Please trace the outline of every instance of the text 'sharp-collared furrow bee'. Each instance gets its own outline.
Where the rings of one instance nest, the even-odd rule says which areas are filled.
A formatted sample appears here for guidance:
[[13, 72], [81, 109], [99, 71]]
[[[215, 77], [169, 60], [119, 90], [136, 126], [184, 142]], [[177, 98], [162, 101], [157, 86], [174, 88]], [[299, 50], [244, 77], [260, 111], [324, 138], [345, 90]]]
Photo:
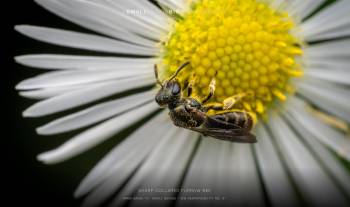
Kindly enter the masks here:
[[[209, 136], [214, 138], [233, 142], [248, 143], [255, 143], [256, 139], [254, 135], [250, 133], [253, 125], [253, 120], [249, 113], [242, 111], [224, 111], [231, 108], [233, 104], [229, 101], [238, 97], [231, 97], [225, 100], [223, 104], [217, 104], [205, 106], [204, 104], [210, 100], [214, 94], [215, 86], [215, 79], [212, 80], [209, 86], [209, 95], [202, 100], [198, 100], [192, 97], [191, 98], [193, 84], [187, 84], [188, 97], [183, 97], [182, 93], [182, 89], [180, 84], [176, 77], [181, 71], [189, 65], [188, 61], [178, 68], [174, 75], [173, 75], [168, 79], [163, 82], [159, 81], [157, 65], [155, 65], [155, 75], [157, 82], [161, 87], [155, 98], [156, 102], [162, 107], [168, 107], [169, 111], [169, 115], [173, 122], [177, 126], [201, 133], [205, 136]], [[207, 113], [210, 109], [219, 111], [223, 111], [214, 115], [208, 115]]]

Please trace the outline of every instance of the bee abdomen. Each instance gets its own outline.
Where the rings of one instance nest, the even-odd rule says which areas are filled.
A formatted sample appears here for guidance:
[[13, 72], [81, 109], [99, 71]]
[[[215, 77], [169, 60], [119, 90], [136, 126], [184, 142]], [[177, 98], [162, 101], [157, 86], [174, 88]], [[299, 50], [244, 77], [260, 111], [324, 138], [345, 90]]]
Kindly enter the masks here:
[[229, 112], [231, 113], [227, 113], [227, 117], [228, 115], [231, 119], [228, 120], [234, 120], [235, 122], [234, 124], [243, 128], [246, 129], [250, 130], [252, 128], [253, 124], [253, 120], [252, 118], [248, 113], [244, 112]]
[[[243, 128], [249, 131], [252, 128], [253, 124], [253, 120], [251, 116], [248, 113], [244, 112], [236, 111], [238, 112], [228, 112], [211, 116], [209, 117], [212, 118], [207, 120], [206, 125], [209, 128], [227, 128], [225, 129], [234, 128]], [[215, 120], [219, 120], [220, 121], [215, 121]]]

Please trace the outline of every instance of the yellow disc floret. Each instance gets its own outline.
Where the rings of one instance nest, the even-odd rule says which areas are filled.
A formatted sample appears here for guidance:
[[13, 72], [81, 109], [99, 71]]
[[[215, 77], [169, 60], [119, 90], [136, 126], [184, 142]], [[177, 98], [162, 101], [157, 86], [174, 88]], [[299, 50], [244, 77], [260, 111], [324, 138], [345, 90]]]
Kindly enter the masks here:
[[302, 51], [300, 47], [301, 41], [290, 32], [295, 27], [293, 20], [284, 12], [270, 7], [268, 3], [256, 0], [199, 0], [194, 3], [189, 11], [175, 24], [162, 49], [162, 61], [158, 64], [162, 69], [160, 78], [165, 79], [173, 74], [180, 65], [187, 61], [191, 62], [190, 66], [181, 72], [178, 78], [184, 86], [192, 80], [195, 96], [204, 98], [208, 93], [208, 87], [212, 79], [216, 78], [216, 87], [214, 96], [208, 103], [222, 103], [230, 97], [240, 96], [240, 100], [235, 103], [234, 109], [243, 110], [262, 115], [277, 100], [284, 101], [293, 88], [290, 80], [294, 77], [299, 77], [303, 75], [300, 62]]

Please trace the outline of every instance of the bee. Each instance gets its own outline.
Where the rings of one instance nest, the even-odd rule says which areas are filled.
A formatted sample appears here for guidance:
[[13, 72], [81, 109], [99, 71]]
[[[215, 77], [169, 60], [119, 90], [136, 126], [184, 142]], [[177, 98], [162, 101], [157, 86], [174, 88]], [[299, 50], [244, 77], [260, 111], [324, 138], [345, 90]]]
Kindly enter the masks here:
[[[209, 94], [202, 100], [191, 97], [193, 89], [193, 83], [187, 83], [187, 90], [188, 96], [184, 97], [180, 83], [176, 78], [178, 74], [190, 64], [190, 62], [186, 62], [179, 67], [175, 73], [167, 80], [161, 82], [158, 76], [158, 69], [156, 64], [154, 68], [155, 75], [157, 82], [161, 87], [155, 96], [155, 100], [161, 108], [169, 108], [169, 115], [175, 126], [184, 128], [198, 132], [205, 136], [209, 136], [214, 138], [233, 142], [248, 143], [256, 143], [256, 137], [250, 133], [253, 125], [253, 118], [249, 113], [241, 111], [232, 111], [234, 112], [225, 111], [233, 106], [236, 101], [243, 97], [240, 95], [231, 97], [227, 99], [221, 104], [212, 104], [204, 105], [214, 96], [215, 86], [215, 79], [214, 77], [209, 86]], [[214, 115], [207, 115], [209, 110], [223, 111]]]

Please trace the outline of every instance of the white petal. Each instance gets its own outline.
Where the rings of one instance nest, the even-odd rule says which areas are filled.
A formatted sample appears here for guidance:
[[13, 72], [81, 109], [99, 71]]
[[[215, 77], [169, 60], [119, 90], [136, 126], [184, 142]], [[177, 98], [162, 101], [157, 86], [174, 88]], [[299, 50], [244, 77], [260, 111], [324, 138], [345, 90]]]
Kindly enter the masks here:
[[[345, 168], [325, 146], [320, 143], [317, 139], [310, 131], [307, 126], [300, 122], [291, 115], [286, 113], [285, 116], [288, 120], [295, 130], [297, 130], [303, 139], [321, 162], [325, 169], [337, 183], [348, 196], [350, 195], [350, 176]], [[305, 113], [305, 111], [301, 111], [303, 112], [298, 113]], [[318, 128], [323, 127], [322, 125]]]
[[270, 6], [272, 6], [272, 7], [277, 9], [282, 8], [283, 8], [286, 3], [289, 3], [284, 0], [274, 0], [270, 2]]
[[[159, 163], [165, 164], [167, 161], [159, 162], [159, 159], [167, 159], [167, 156], [163, 155], [172, 155], [177, 154], [178, 147], [181, 142], [189, 138], [184, 135], [183, 130], [180, 129], [173, 127], [168, 133], [164, 134], [164, 137], [158, 137], [158, 143], [154, 145], [152, 151], [145, 159], [138, 170], [137, 170], [133, 176], [122, 189], [111, 203], [112, 203], [112, 206], [118, 206], [125, 201], [123, 197], [128, 195], [136, 190], [142, 182], [151, 178], [147, 176], [154, 170], [157, 170], [159, 167]], [[119, 179], [119, 175], [116, 173], [109, 175], [108, 179], [92, 192], [84, 203], [87, 206], [97, 206], [109, 196], [116, 190], [115, 181]]]
[[345, 58], [338, 58], [335, 57], [331, 58], [325, 59], [317, 58], [311, 58], [307, 60], [306, 65], [307, 70], [304, 71], [306, 72], [309, 70], [326, 69], [329, 71], [344, 72], [348, 72], [350, 71], [349, 68], [350, 61], [344, 57]]
[[298, 90], [296, 91], [300, 94], [315, 105], [325, 110], [350, 122], [350, 109], [348, 103], [350, 103], [350, 91], [343, 87], [327, 82], [313, 79], [309, 78], [305, 78], [305, 80], [297, 83]]
[[[264, 206], [264, 200], [262, 192], [262, 188], [260, 180], [258, 173], [258, 167], [255, 163], [252, 152], [252, 147], [248, 145], [235, 144], [233, 149], [234, 153], [232, 154], [233, 158], [233, 162], [231, 166], [233, 168], [238, 168], [239, 172], [238, 177], [232, 179], [240, 180], [235, 184], [231, 187], [239, 191], [236, 199], [240, 199], [240, 203], [244, 203], [245, 205], [252, 206]], [[228, 173], [228, 179], [231, 177]], [[250, 194], [246, 194], [247, 191]]]
[[17, 63], [22, 64], [26, 66], [45, 69], [99, 69], [114, 69], [120, 67], [144, 67], [148, 66], [152, 69], [157, 59], [149, 58], [111, 57], [106, 57], [84, 56], [62, 55], [40, 54], [38, 55], [29, 55], [17, 56], [15, 59]]
[[321, 5], [326, 1], [324, 0], [294, 0], [291, 2], [295, 2], [295, 6], [293, 9], [293, 10], [292, 14], [298, 16], [301, 20], [307, 17]]
[[270, 6], [276, 9], [281, 9], [281, 8], [283, 9], [284, 8], [286, 4], [285, 0], [273, 0], [272, 2], [271, 0]]
[[157, 0], [157, 2], [161, 5], [163, 5], [174, 11], [178, 12], [179, 11], [179, 7], [176, 5], [170, 0]]
[[96, 15], [94, 19], [99, 18], [107, 24], [113, 27], [133, 33], [140, 35], [138, 36], [146, 37], [158, 41], [162, 35], [166, 34], [163, 30], [150, 24], [145, 23], [137, 18], [129, 15], [123, 11], [113, 9], [109, 6], [104, 5], [97, 2], [93, 2], [77, 0], [60, 0], [67, 4], [78, 8], [81, 10], [85, 10]]
[[309, 69], [305, 70], [305, 75], [314, 78], [328, 81], [341, 84], [345, 84], [350, 85], [350, 70], [348, 71], [336, 70], [329, 68], [324, 69], [322, 68], [307, 68]]
[[[350, 2], [347, 0], [340, 0], [319, 12], [315, 15], [309, 19], [304, 22], [301, 26], [305, 40], [310, 41], [314, 41], [322, 39], [322, 35], [326, 34], [345, 26], [349, 27], [350, 21], [350, 12], [349, 14], [350, 6]], [[332, 38], [339, 37], [340, 36], [335, 36]]]
[[[229, 170], [227, 166], [228, 161], [230, 161], [229, 156], [231, 155], [232, 151], [232, 143], [228, 144], [228, 143], [224, 141], [220, 141], [219, 143], [219, 147], [217, 151], [217, 156], [213, 157], [214, 158], [212, 167], [215, 169], [211, 177], [212, 181], [208, 187], [212, 186], [212, 189], [216, 194], [224, 196], [232, 196], [224, 192], [229, 189], [224, 188], [225, 185], [226, 187], [227, 179], [230, 179]], [[211, 139], [210, 136], [209, 139]], [[205, 162], [204, 165], [206, 164]]]
[[187, 10], [188, 12], [189, 6], [188, 2], [181, 0], [157, 0], [157, 1], [161, 6], [165, 6], [179, 14], [184, 14]]
[[319, 34], [313, 36], [312, 39], [313, 41], [322, 40], [330, 40], [342, 37], [346, 37], [350, 36], [350, 21], [346, 24], [348, 25], [341, 25], [341, 26], [336, 28], [332, 28], [332, 29]]
[[175, 5], [180, 11], [180, 13], [182, 13], [188, 10], [189, 8], [188, 9], [189, 4], [188, 6], [188, 1], [186, 0], [167, 0], [169, 1]]
[[[154, 26], [153, 24], [146, 23], [139, 18], [129, 14], [127, 10], [130, 9], [137, 9], [134, 7], [132, 8], [128, 7], [124, 0], [118, 2], [119, 9], [114, 9], [117, 7], [113, 7], [113, 4], [109, 4], [115, 0], [110, 1], [102, 0], [87, 0], [89, 1], [74, 0], [69, 2], [66, 0], [61, 0], [64, 4], [68, 4], [68, 5], [80, 7], [80, 9], [86, 9], [87, 11], [94, 10], [99, 18], [109, 24], [113, 25], [118, 28], [122, 28], [122, 29], [136, 33], [142, 36], [146, 36], [152, 39], [153, 38], [158, 39], [158, 35], [163, 34], [164, 30], [158, 26]], [[143, 8], [144, 13], [149, 12], [147, 7]], [[146, 15], [142, 17], [145, 19], [149, 19], [149, 16]], [[152, 33], [159, 34], [157, 35], [147, 34]], [[162, 23], [160, 20], [158, 24]], [[133, 28], [138, 27], [140, 28]]]
[[120, 12], [122, 12], [147, 24], [157, 28], [165, 32], [168, 32], [170, 27], [168, 27], [174, 23], [172, 19], [171, 19], [167, 16], [157, 7], [153, 4], [148, 1], [137, 1], [121, 0], [123, 1], [117, 0], [107, 0], [103, 1], [99, 1], [99, 2], [112, 7]]
[[291, 118], [300, 123], [312, 134], [321, 142], [332, 149], [336, 152], [341, 156], [350, 161], [350, 139], [346, 138], [344, 134], [342, 134], [316, 118], [309, 115], [309, 112], [305, 108], [305, 102], [296, 98], [292, 98], [289, 103], [290, 105], [287, 110], [290, 114]]
[[[181, 130], [171, 141], [168, 145], [168, 150], [152, 154], [154, 156], [154, 160], [151, 162], [152, 157], [150, 156], [148, 160], [144, 163], [144, 168], [143, 165], [135, 176], [135, 180], [139, 174], [141, 182], [141, 185], [130, 186], [130, 189], [144, 189], [151, 188], [155, 189], [159, 187], [163, 189], [175, 189], [179, 187], [182, 178], [186, 170], [186, 167], [189, 161], [190, 161], [191, 155], [198, 141], [198, 134], [191, 132], [187, 130]], [[176, 196], [176, 192], [170, 192], [166, 193], [162, 192], [156, 193], [152, 193], [136, 192], [135, 196], [164, 196], [172, 197]], [[131, 201], [130, 206], [151, 205], [157, 204], [157, 201]], [[173, 202], [170, 200], [166, 201], [160, 203], [164, 206], [168, 206]], [[166, 156], [162, 156], [165, 152]], [[164, 163], [160, 166], [159, 163]], [[142, 170], [146, 170], [143, 173]]]
[[41, 127], [37, 128], [37, 133], [43, 135], [50, 135], [55, 134], [62, 133], [85, 127], [99, 122], [107, 119], [111, 117], [129, 110], [151, 101], [154, 99], [154, 91], [149, 91], [134, 95], [130, 95], [119, 99], [95, 105], [91, 107], [58, 119], [51, 122]]
[[122, 79], [133, 77], [144, 76], [146, 75], [151, 76], [154, 72], [149, 68], [135, 68], [119, 67], [114, 70], [107, 69], [95, 70], [81, 70], [61, 71], [51, 72], [47, 73], [31, 78], [25, 80], [19, 83], [16, 87], [17, 90], [30, 90], [43, 88], [56, 87], [85, 84], [91, 83], [106, 82], [106, 81]]
[[[79, 89], [86, 87], [86, 85], [82, 84], [81, 85], [67, 86], [61, 87], [47, 88], [34, 90], [26, 91], [20, 91], [19, 94], [20, 95], [27, 98], [40, 100], [54, 97], [55, 96], [62, 95], [62, 94], [78, 90]], [[94, 84], [89, 84], [89, 86], [92, 86]]]
[[327, 205], [346, 206], [346, 200], [335, 185], [334, 183], [321, 167], [318, 162], [290, 128], [284, 120], [277, 116], [272, 115], [270, 118], [269, 127], [280, 149], [290, 171], [294, 181], [306, 202], [310, 205], [322, 206]]
[[200, 144], [197, 152], [190, 166], [184, 181], [182, 188], [187, 189], [196, 188], [203, 189], [209, 189], [210, 193], [187, 193], [183, 192], [178, 196], [185, 196], [189, 197], [198, 196], [213, 196], [218, 195], [226, 198], [224, 201], [205, 201], [201, 200], [183, 201], [180, 200], [177, 204], [177, 206], [189, 205], [198, 206], [204, 205], [207, 206], [214, 206], [222, 204], [230, 206], [240, 206], [244, 205], [251, 206], [263, 206], [264, 202], [257, 170], [254, 160], [251, 148], [249, 145], [233, 144], [229, 142], [217, 140], [210, 138], [204, 138]]
[[96, 51], [114, 53], [123, 54], [138, 55], [153, 56], [157, 51], [157, 47], [149, 48], [113, 39], [95, 35], [81, 33], [64, 30], [45, 27], [32, 26], [26, 25], [20, 25], [15, 27], [16, 30], [25, 35], [37, 40], [61, 46]]
[[[114, 19], [116, 15], [113, 14], [113, 12], [106, 8], [90, 1], [68, 0], [34, 0], [39, 4], [48, 10], [58, 15], [63, 18], [82, 26], [97, 32], [136, 44], [152, 47], [154, 46], [155, 42], [130, 32], [126, 31], [122, 26], [122, 28], [114, 21], [121, 21]], [[134, 25], [137, 30], [137, 24], [130, 24], [130, 27]], [[145, 30], [145, 36], [147, 31]], [[138, 28], [139, 30], [142, 28]]]
[[323, 61], [328, 61], [334, 59], [338, 60], [336, 59], [341, 60], [345, 58], [348, 59], [350, 56], [350, 41], [349, 39], [346, 39], [342, 40], [337, 40], [325, 42], [326, 43], [313, 44], [308, 47], [304, 49], [306, 61]]
[[[226, 152], [226, 150], [222, 150], [222, 146], [220, 141], [209, 138], [201, 138], [201, 140], [197, 150], [191, 163], [187, 171], [181, 188], [184, 189], [198, 188], [201, 189], [206, 188], [211, 190], [210, 194], [206, 193], [206, 196], [209, 196], [215, 192], [216, 194], [218, 189], [213, 189], [213, 186], [217, 183], [218, 175], [218, 162], [219, 158], [221, 158], [228, 163], [232, 163], [232, 154], [229, 154], [233, 151]], [[180, 192], [178, 197], [189, 197], [192, 195], [202, 196], [205, 193]], [[199, 205], [204, 203], [199, 200], [191, 201], [190, 205], [201, 206]], [[180, 200], [176, 203], [178, 207], [179, 206], [184, 206], [184, 202], [188, 205], [190, 201], [184, 201]], [[226, 143], [226, 147], [231, 148], [233, 144], [224, 142], [222, 143]], [[225, 152], [227, 156], [223, 158], [221, 152]], [[233, 177], [233, 172], [226, 170], [228, 174], [230, 172]], [[208, 206], [210, 206], [210, 201], [206, 201]], [[228, 182], [234, 178], [232, 177]]]
[[148, 115], [152, 113], [159, 108], [153, 101], [143, 106], [111, 119], [83, 132], [72, 138], [58, 148], [54, 150], [47, 152], [38, 155], [38, 160], [48, 164], [53, 164], [64, 161], [82, 153], [91, 148], [95, 146], [116, 134], [126, 128], [130, 126]]
[[38, 117], [47, 115], [59, 112], [79, 106], [98, 100], [102, 98], [123, 92], [133, 89], [140, 88], [154, 84], [154, 78], [149, 76], [142, 76], [144, 77], [139, 77], [104, 83], [91, 87], [87, 87], [83, 89], [63, 94], [43, 101], [37, 103], [27, 109], [23, 112], [23, 116], [28, 117]]
[[272, 141], [271, 135], [267, 131], [263, 125], [264, 124], [258, 124], [256, 131], [256, 135], [259, 142], [253, 145], [256, 151], [257, 163], [260, 169], [263, 181], [265, 185], [269, 199], [273, 206], [282, 206], [287, 203], [291, 206], [301, 206], [298, 202], [297, 196], [293, 188], [289, 178], [286, 170], [283, 165], [282, 161], [275, 146]]
[[[82, 181], [75, 193], [75, 197], [80, 197], [86, 194], [112, 176], [118, 175], [115, 179], [110, 187], [117, 190], [125, 180], [147, 156], [158, 143], [161, 140], [171, 136], [176, 128], [171, 124], [170, 120], [166, 119], [167, 115], [167, 111], [163, 111], [155, 117], [149, 120], [143, 125], [139, 127], [136, 131], [126, 138], [104, 157], [90, 172]], [[107, 193], [113, 193], [113, 189], [112, 192]]]

